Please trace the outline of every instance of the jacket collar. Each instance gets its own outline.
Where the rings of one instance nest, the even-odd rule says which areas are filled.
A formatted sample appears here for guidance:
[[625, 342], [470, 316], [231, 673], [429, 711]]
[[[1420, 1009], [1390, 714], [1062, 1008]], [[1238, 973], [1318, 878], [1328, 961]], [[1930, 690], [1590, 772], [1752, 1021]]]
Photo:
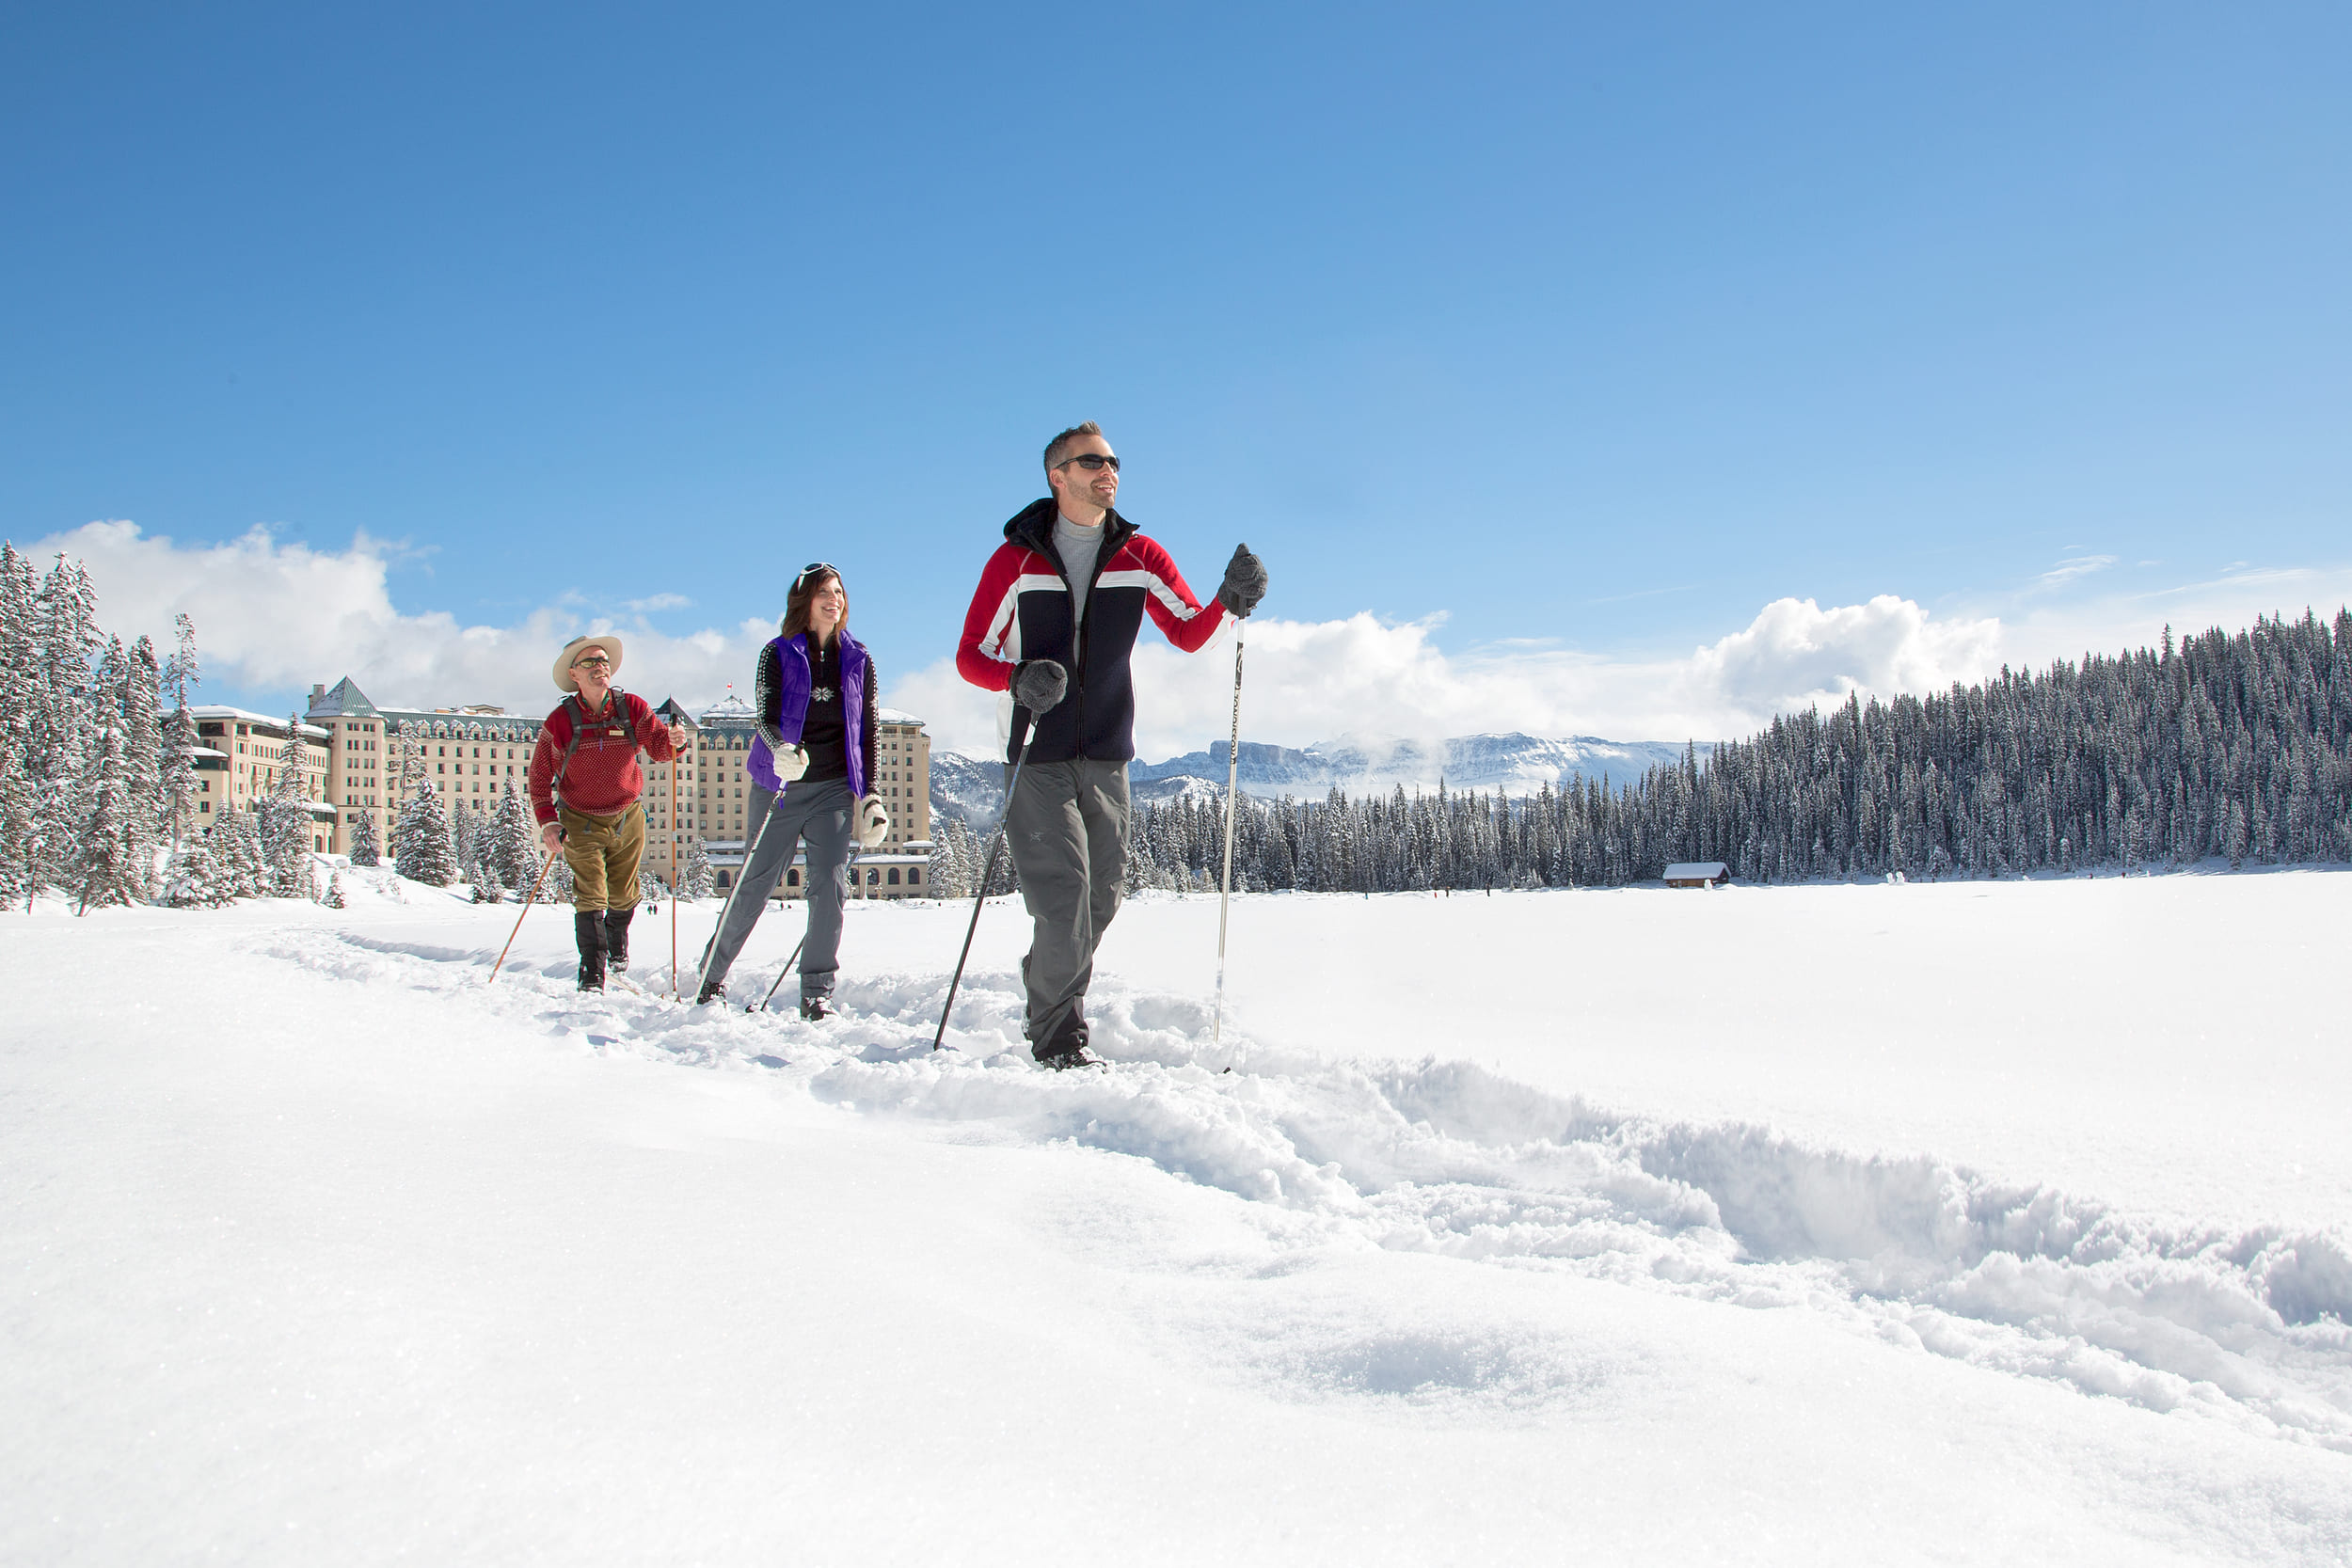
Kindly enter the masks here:
[[[780, 634], [773, 642], [780, 649], [791, 649], [800, 654], [805, 663], [813, 656], [806, 631], [787, 637]], [[845, 629], [836, 634], [835, 644], [836, 656], [846, 657], [853, 648], [861, 656], [864, 652], [863, 645]]]
[[[1050, 496], [1036, 500], [1007, 522], [1004, 529], [1005, 538], [1045, 556], [1050, 561], [1058, 561], [1052, 540], [1058, 503]], [[1136, 532], [1138, 528], [1113, 509], [1105, 513], [1104, 547], [1097, 562], [1107, 562], [1111, 554]]]

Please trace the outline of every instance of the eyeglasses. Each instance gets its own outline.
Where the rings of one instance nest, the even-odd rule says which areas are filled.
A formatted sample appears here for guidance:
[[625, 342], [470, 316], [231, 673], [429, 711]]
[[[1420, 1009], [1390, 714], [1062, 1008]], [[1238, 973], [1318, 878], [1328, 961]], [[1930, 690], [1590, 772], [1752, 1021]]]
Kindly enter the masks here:
[[602, 653], [592, 653], [576, 659], [571, 667], [575, 669], [580, 669], [599, 666], [610, 667], [612, 661], [609, 656]]
[[1106, 467], [1116, 473], [1120, 469], [1120, 461], [1116, 455], [1086, 453], [1068, 458], [1054, 467], [1064, 467], [1073, 463], [1090, 471], [1098, 471]]
[[837, 581], [840, 578], [839, 570], [829, 562], [814, 562], [803, 567], [793, 580], [791, 591], [797, 593], [811, 577], [834, 577]]

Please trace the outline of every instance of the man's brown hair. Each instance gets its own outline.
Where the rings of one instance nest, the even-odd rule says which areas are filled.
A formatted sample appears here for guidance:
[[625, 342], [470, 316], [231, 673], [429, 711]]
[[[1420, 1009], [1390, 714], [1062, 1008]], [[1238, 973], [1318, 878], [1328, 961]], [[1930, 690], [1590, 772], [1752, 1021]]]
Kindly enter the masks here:
[[1101, 427], [1095, 421], [1088, 420], [1060, 432], [1045, 446], [1042, 464], [1049, 472], [1066, 459], [1068, 447], [1081, 436], [1098, 436], [1102, 435]]

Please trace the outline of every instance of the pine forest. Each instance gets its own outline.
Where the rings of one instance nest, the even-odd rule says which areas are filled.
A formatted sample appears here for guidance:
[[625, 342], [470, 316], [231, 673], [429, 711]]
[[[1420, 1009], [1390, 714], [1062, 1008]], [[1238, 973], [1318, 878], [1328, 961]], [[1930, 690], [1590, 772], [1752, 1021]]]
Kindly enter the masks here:
[[[2265, 620], [2236, 635], [2217, 630], [2119, 657], [2096, 656], [1926, 696], [1863, 701], [1776, 718], [1762, 733], [1611, 790], [1592, 782], [1522, 797], [1438, 791], [1244, 803], [1233, 827], [1236, 887], [1345, 892], [1619, 885], [1659, 878], [1669, 863], [1722, 861], [1738, 879], [1767, 882], [1856, 877], [1988, 877], [2180, 866], [2221, 856], [2233, 865], [2352, 861], [2352, 611], [2332, 619]], [[1223, 858], [1223, 800], [1214, 795], [1136, 806], [1129, 887], [1215, 888]]]

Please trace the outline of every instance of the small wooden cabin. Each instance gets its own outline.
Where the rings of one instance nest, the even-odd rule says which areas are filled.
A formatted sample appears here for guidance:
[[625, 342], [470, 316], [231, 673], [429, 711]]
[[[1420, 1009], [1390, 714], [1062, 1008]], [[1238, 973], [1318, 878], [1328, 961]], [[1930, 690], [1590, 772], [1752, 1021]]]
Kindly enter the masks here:
[[1729, 879], [1727, 865], [1723, 862], [1675, 863], [1665, 867], [1663, 878], [1669, 888], [1710, 888], [1726, 884]]

